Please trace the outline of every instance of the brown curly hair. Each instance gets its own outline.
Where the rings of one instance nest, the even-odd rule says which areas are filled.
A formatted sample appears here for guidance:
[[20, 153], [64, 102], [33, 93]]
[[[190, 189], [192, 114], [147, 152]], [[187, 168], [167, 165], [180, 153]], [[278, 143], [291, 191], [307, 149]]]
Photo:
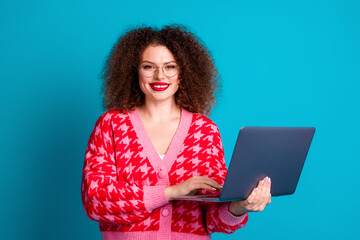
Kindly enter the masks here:
[[105, 80], [103, 84], [103, 90], [104, 94], [103, 103], [105, 109], [119, 108], [121, 112], [125, 112], [143, 104], [145, 98], [139, 86], [138, 69], [142, 54], [146, 47], [150, 45], [158, 46], [159, 45], [167, 47], [173, 54], [180, 68], [179, 77], [179, 88], [175, 95], [176, 104], [189, 111], [208, 115], [215, 104], [215, 95], [220, 87], [219, 80], [219, 76], [209, 52], [200, 39], [181, 25], [165, 26], [161, 29], [145, 26], [133, 29], [125, 33], [118, 41], [112, 49], [109, 56], [106, 60], [102, 73], [102, 78]]

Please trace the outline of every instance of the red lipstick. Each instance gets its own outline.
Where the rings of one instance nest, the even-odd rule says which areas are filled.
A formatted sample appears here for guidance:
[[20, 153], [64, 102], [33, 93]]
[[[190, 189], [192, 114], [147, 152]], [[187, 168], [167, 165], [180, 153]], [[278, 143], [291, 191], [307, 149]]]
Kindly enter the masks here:
[[156, 91], [163, 91], [167, 89], [170, 85], [170, 84], [162, 82], [154, 82], [149, 84], [152, 89]]

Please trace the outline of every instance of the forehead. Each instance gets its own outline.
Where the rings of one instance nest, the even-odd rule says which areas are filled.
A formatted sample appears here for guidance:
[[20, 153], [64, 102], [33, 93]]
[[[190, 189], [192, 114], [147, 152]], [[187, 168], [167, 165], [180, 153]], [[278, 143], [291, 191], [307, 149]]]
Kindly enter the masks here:
[[141, 61], [148, 61], [153, 63], [160, 64], [168, 62], [175, 61], [175, 59], [173, 55], [169, 49], [167, 47], [163, 46], [155, 46], [149, 45], [151, 46], [146, 47], [142, 55]]

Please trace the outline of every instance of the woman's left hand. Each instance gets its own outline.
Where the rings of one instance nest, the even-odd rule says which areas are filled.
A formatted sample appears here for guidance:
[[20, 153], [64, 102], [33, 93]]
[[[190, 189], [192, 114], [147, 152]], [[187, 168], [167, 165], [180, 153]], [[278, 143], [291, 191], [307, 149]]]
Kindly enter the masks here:
[[234, 215], [242, 215], [248, 212], [254, 212], [263, 211], [264, 208], [270, 203], [271, 203], [271, 196], [270, 192], [271, 186], [271, 182], [270, 178], [267, 177], [260, 181], [259, 182], [257, 188], [254, 188], [248, 198], [244, 200], [232, 201], [229, 206], [229, 211]]

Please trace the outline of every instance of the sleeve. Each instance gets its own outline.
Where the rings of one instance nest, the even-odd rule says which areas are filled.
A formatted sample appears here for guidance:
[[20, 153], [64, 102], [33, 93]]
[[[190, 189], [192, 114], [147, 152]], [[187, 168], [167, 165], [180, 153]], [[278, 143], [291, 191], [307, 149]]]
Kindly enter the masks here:
[[139, 183], [130, 184], [117, 176], [117, 171], [115, 157], [115, 150], [113, 133], [111, 119], [106, 112], [97, 122], [91, 134], [86, 151], [82, 180], [82, 199], [85, 210], [89, 218], [96, 221], [117, 224], [127, 224], [140, 221], [147, 217], [154, 209], [162, 206], [168, 203], [165, 194], [164, 186], [143, 186]]
[[[232, 233], [246, 225], [248, 218], [248, 213], [241, 216], [236, 216], [231, 213], [228, 208], [230, 202], [222, 203], [217, 203], [203, 202], [203, 211], [205, 212], [206, 220], [206, 226], [207, 230], [210, 234], [214, 232], [220, 232], [228, 234]], [[209, 161], [213, 162], [209, 166], [209, 175], [208, 177], [213, 179], [223, 186], [227, 171], [224, 158], [224, 152], [220, 134], [218, 129], [215, 124], [213, 124], [210, 136], [211, 144], [210, 143], [211, 152], [209, 149]], [[204, 194], [210, 194], [214, 192], [204, 192]]]

